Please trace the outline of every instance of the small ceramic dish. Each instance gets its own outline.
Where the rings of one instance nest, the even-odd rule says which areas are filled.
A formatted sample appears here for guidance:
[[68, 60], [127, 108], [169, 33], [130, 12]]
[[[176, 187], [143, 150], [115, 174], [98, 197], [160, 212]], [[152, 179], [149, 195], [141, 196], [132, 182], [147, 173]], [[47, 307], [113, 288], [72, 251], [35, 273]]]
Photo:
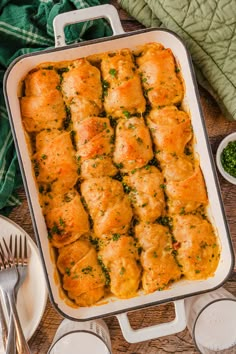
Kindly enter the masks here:
[[227, 147], [228, 143], [232, 141], [236, 141], [236, 132], [235, 132], [228, 135], [223, 139], [218, 147], [216, 155], [216, 160], [217, 166], [221, 174], [225, 179], [231, 183], [236, 185], [236, 177], [234, 177], [225, 171], [221, 161], [221, 155], [225, 147]]

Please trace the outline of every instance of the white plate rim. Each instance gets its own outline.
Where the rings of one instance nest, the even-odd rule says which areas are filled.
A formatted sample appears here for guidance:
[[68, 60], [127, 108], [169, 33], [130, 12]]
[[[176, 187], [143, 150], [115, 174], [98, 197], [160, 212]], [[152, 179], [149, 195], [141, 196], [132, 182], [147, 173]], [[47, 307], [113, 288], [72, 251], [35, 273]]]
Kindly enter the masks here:
[[[34, 334], [38, 327], [44, 314], [47, 303], [48, 295], [45, 278], [44, 276], [44, 272], [39, 251], [37, 246], [35, 242], [23, 228], [15, 222], [8, 218], [2, 215], [0, 215], [0, 224], [2, 220], [12, 226], [19, 230], [19, 232], [26, 236], [31, 248], [34, 249], [36, 255], [37, 255], [39, 262], [41, 266], [41, 272], [43, 276], [44, 280], [43, 282], [44, 286], [40, 289], [42, 289], [41, 294], [41, 311], [37, 311], [37, 319], [35, 316], [34, 319], [32, 327], [31, 325], [31, 330], [26, 334], [26, 338], [28, 342]], [[23, 331], [24, 329], [24, 324], [23, 326]]]

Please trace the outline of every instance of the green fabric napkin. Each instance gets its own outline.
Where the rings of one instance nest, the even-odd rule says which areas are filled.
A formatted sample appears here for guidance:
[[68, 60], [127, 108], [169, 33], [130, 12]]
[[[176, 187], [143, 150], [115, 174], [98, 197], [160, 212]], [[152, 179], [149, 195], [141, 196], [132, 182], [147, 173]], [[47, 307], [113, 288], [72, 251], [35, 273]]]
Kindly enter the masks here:
[[119, 4], [132, 16], [147, 27], [153, 27], [160, 26], [171, 30], [178, 34], [184, 41], [192, 56], [198, 82], [211, 93], [218, 103], [226, 117], [231, 120], [236, 120], [236, 18], [236, 0], [133, 0], [118, 0]]
[[[28, 0], [1, 0], [0, 3], [0, 213], [6, 214], [13, 206], [21, 204], [15, 190], [22, 185], [22, 182], [12, 136], [11, 134], [7, 112], [4, 101], [3, 94], [3, 79], [4, 73], [9, 64], [18, 56], [24, 54], [54, 46], [53, 23], [53, 19], [57, 14], [77, 9], [81, 9], [102, 4], [109, 3], [109, 1], [101, 0]], [[104, 37], [113, 34], [106, 21], [99, 19], [93, 21], [89, 21], [84, 24], [81, 23], [66, 27], [66, 38], [68, 43], [78, 41], [88, 40], [94, 38]]]

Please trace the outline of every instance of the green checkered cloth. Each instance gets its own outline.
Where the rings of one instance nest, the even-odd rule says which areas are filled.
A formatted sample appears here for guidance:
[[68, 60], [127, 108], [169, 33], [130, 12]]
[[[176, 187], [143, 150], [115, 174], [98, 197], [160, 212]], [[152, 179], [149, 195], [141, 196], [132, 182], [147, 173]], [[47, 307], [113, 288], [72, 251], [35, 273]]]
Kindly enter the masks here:
[[[10, 129], [8, 117], [3, 95], [3, 78], [5, 70], [13, 60], [20, 55], [48, 48], [54, 46], [53, 23], [54, 17], [59, 14], [77, 9], [81, 9], [102, 4], [109, 3], [109, 1], [99, 0], [5, 0], [1, 0], [0, 3], [0, 213], [5, 214], [9, 212], [13, 206], [20, 205], [20, 201], [16, 193], [16, 189], [22, 186], [22, 182], [12, 136]], [[102, 19], [98, 19], [76, 24], [66, 27], [65, 32], [67, 43], [86, 40], [108, 36], [113, 33], [106, 21]]]

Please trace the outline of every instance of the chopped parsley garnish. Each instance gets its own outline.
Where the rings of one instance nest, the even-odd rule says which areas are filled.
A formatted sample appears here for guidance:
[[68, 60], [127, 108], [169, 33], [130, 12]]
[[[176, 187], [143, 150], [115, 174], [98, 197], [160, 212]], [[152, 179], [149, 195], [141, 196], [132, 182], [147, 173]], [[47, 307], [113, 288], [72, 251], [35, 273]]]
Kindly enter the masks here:
[[57, 71], [59, 75], [63, 75], [62, 74], [69, 71], [69, 68], [67, 67], [63, 67], [65, 68], [59, 68]]
[[38, 161], [35, 159], [32, 160], [32, 161], [35, 174], [36, 177], [40, 176], [39, 175], [40, 169]]
[[107, 286], [109, 285], [111, 280], [110, 281], [110, 277], [108, 269], [104, 264], [102, 260], [102, 258], [100, 255], [98, 258], [98, 261], [101, 267], [106, 279], [105, 284]]
[[102, 83], [103, 93], [103, 97], [107, 96], [108, 94], [108, 89], [110, 86], [109, 82], [105, 80], [103, 80]]
[[121, 267], [120, 274], [121, 275], [123, 275], [125, 273], [126, 269], [123, 267]]
[[223, 150], [220, 157], [222, 165], [225, 171], [230, 175], [234, 177], [236, 177], [236, 140], [234, 141], [230, 141], [227, 145]]
[[70, 270], [68, 267], [66, 267], [65, 272], [69, 277], [71, 275]]
[[116, 241], [122, 236], [118, 233], [114, 233], [112, 236], [112, 240], [115, 241]]
[[109, 71], [109, 73], [112, 77], [116, 77], [117, 75], [117, 70], [113, 68], [112, 67]]
[[84, 274], [88, 274], [92, 272], [93, 268], [90, 266], [88, 266], [86, 267], [81, 270]]
[[54, 222], [54, 224], [51, 229], [51, 231], [50, 229], [51, 234], [56, 234], [61, 235], [63, 230], [60, 229], [58, 225]]
[[122, 113], [124, 114], [126, 118], [130, 118], [131, 116], [130, 112], [126, 110], [125, 109]]
[[123, 163], [117, 163], [119, 164], [115, 164], [118, 169], [122, 169], [124, 167]]
[[131, 190], [131, 189], [126, 183], [122, 182], [123, 188], [125, 193], [129, 193]]
[[143, 142], [143, 141], [140, 137], [136, 137], [138, 138], [136, 139], [139, 144], [142, 144]]
[[158, 223], [164, 226], [168, 226], [171, 230], [173, 227], [173, 220], [172, 218], [167, 216], [162, 216], [164, 217], [160, 217], [156, 220], [157, 222]]

